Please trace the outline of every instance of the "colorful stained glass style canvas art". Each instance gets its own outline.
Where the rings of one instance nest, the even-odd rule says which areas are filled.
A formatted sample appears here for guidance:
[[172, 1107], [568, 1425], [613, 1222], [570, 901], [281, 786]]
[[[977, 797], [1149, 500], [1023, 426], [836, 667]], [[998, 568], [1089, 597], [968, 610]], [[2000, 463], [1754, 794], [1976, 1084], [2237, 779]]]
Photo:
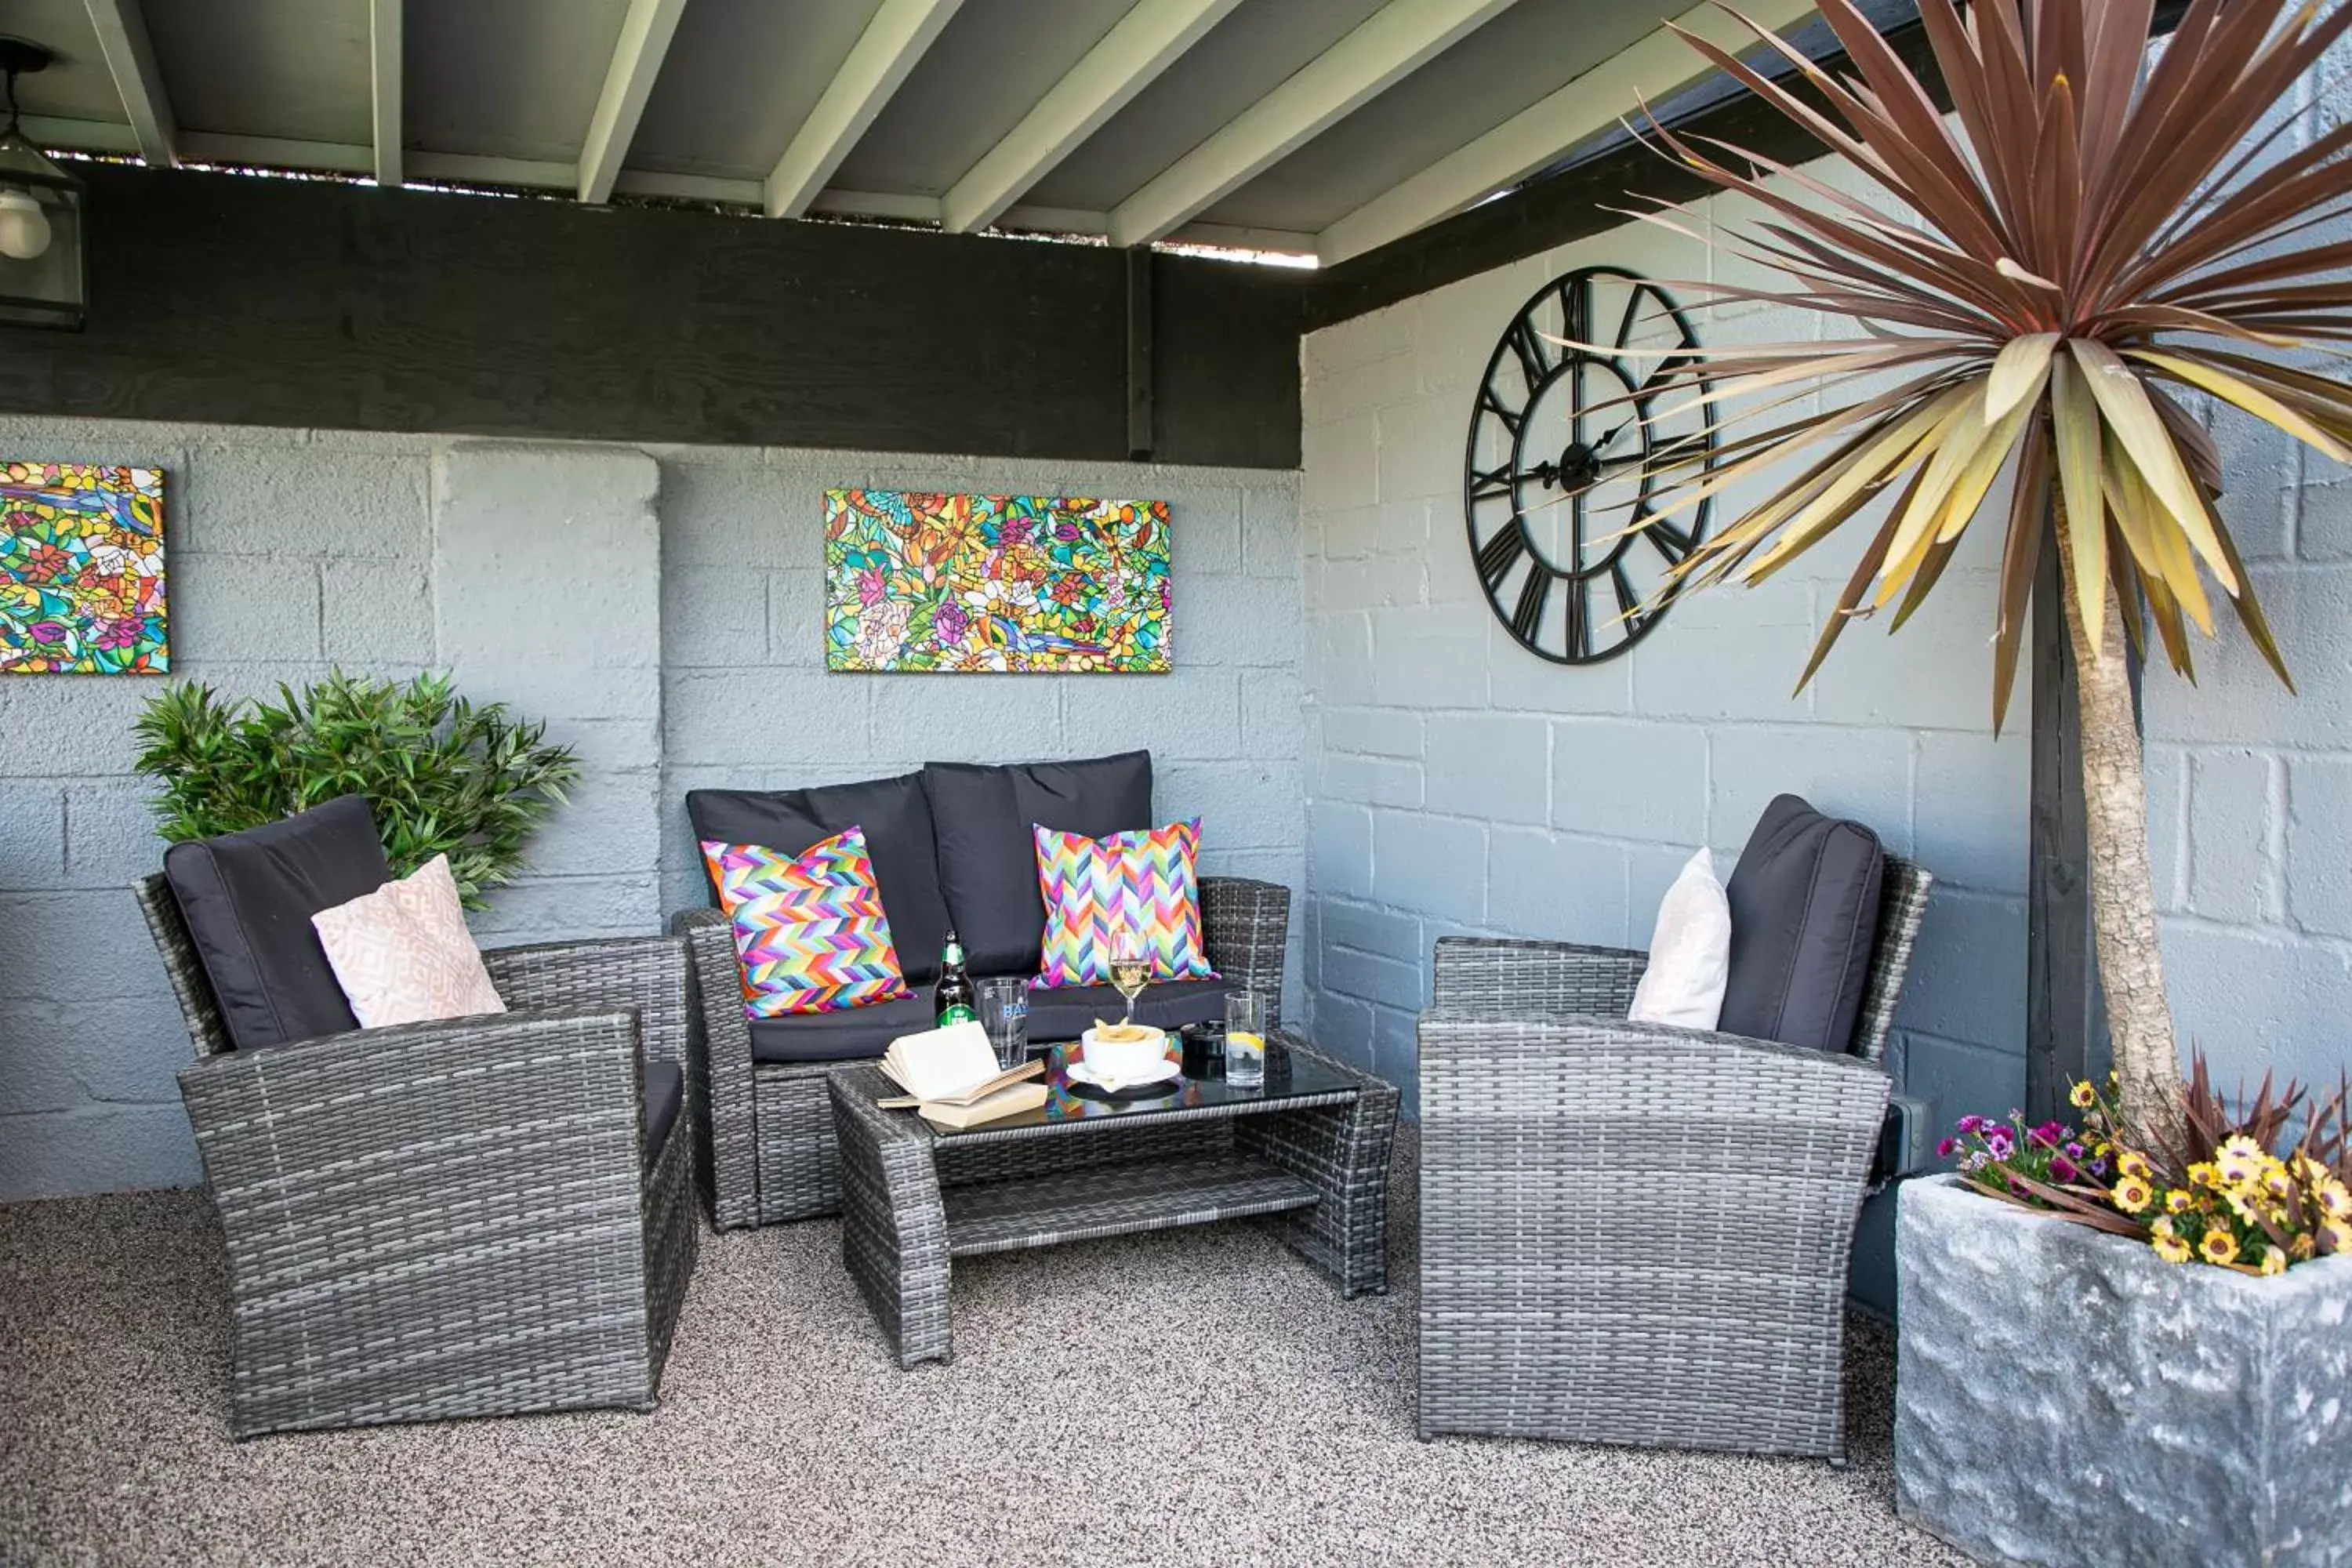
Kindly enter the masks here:
[[157, 468], [12, 461], [0, 464], [0, 673], [161, 674], [169, 668], [163, 552], [163, 471]]
[[835, 489], [826, 493], [827, 668], [841, 671], [986, 671], [1162, 673], [1171, 669], [1168, 503], [1160, 501], [933, 494]]

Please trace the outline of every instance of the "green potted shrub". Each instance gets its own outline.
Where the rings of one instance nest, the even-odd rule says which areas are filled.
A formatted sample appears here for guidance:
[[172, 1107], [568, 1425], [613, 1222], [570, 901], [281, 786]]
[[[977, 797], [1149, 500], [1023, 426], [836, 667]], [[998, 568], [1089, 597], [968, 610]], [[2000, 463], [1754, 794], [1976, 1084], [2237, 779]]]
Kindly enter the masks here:
[[486, 908], [486, 890], [512, 881], [524, 863], [523, 845], [581, 772], [570, 748], [544, 744], [544, 724], [512, 719], [501, 704], [477, 705], [455, 694], [448, 678], [425, 671], [404, 683], [337, 673], [297, 691], [281, 684], [278, 700], [224, 700], [204, 684], [178, 682], [150, 700], [135, 727], [143, 747], [134, 767], [158, 783], [159, 831], [169, 842], [196, 839], [269, 823], [344, 795], [362, 795], [373, 811], [394, 872], [403, 877], [444, 852], [467, 908]]
[[[1655, 144], [1710, 186], [1762, 206], [1769, 219], [1716, 245], [1789, 279], [1774, 286], [1703, 286], [1716, 300], [1763, 302], [1818, 317], [1819, 337], [1700, 353], [1705, 391], [1650, 395], [1717, 414], [1717, 452], [1667, 448], [1647, 476], [1673, 510], [1753, 478], [1770, 494], [1681, 563], [1676, 586], [1760, 581], [1851, 521], [1870, 535], [1799, 684], [1809, 679], [1849, 621], [1887, 611], [1899, 629], [1971, 527], [2006, 526], [1992, 641], [1995, 729], [2010, 699], [2045, 534], [2054, 534], [2080, 721], [2095, 949], [2118, 1075], [2112, 1096], [2077, 1086], [2083, 1127], [1969, 1121], [1950, 1147], [1964, 1173], [1905, 1187], [1899, 1219], [1898, 1508], [1988, 1560], [2047, 1563], [2345, 1562], [2352, 1487], [2341, 1460], [2352, 1415], [2352, 1236], [2345, 1226], [2344, 1103], [2263, 1097], [2235, 1108], [2181, 1072], [2159, 953], [2130, 658], [2158, 652], [2182, 676], [2224, 605], [2284, 681], [2287, 673], [2216, 501], [2221, 465], [2191, 403], [2256, 417], [2340, 461], [2352, 458], [2352, 388], [2326, 373], [2328, 351], [2352, 337], [2352, 249], [2323, 226], [2352, 202], [2352, 125], [2294, 142], [2287, 99], [2352, 26], [2352, 8], [2195, 0], [2158, 51], [2148, 47], [2154, 0], [1923, 0], [1919, 16], [1953, 106], [1948, 116], [1851, 0], [1822, 0], [1853, 71], [1835, 77], [1759, 32], [1800, 65], [1802, 91], [1768, 79], [1705, 39], [1691, 44], [1828, 146], [1862, 178], [1832, 184], [1745, 152], [1652, 128]], [[1989, 525], [1987, 500], [2006, 477], [2011, 499]]]

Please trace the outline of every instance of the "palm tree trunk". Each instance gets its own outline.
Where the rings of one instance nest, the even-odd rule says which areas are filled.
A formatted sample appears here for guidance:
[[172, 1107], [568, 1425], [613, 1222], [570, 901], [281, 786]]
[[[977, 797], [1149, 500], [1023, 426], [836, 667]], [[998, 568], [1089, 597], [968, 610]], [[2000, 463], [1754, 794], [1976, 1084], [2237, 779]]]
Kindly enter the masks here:
[[2183, 1124], [2183, 1085], [2162, 969], [2152, 873], [2147, 845], [2143, 756], [2127, 665], [2121, 608], [2111, 584], [2101, 584], [2107, 605], [2097, 647], [2089, 642], [2074, 577], [2066, 508], [2053, 486], [2053, 503], [2063, 584], [2064, 616], [2078, 688], [2080, 735], [2095, 946], [2126, 1121], [2143, 1146], [2167, 1152], [2177, 1147]]

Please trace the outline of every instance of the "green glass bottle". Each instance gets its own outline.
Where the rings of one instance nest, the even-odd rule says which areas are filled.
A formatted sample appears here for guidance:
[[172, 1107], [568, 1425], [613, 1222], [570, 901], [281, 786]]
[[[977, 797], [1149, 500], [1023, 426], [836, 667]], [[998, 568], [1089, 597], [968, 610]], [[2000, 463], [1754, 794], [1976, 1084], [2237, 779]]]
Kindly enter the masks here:
[[934, 989], [934, 1010], [938, 1026], [943, 1027], [955, 1024], [977, 1021], [976, 991], [966, 971], [963, 949], [954, 930], [950, 927], [946, 933], [940, 976]]

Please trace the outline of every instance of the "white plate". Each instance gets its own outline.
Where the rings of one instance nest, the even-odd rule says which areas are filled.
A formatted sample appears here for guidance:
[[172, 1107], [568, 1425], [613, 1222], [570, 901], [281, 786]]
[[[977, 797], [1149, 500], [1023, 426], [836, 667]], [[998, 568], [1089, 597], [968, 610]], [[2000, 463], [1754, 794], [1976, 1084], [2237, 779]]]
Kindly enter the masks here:
[[1171, 1058], [1163, 1061], [1158, 1070], [1138, 1077], [1114, 1082], [1106, 1080], [1090, 1069], [1082, 1060], [1073, 1059], [1067, 1064], [1066, 1074], [1070, 1080], [1112, 1092], [1165, 1081], [1181, 1076], [1181, 1062]]

